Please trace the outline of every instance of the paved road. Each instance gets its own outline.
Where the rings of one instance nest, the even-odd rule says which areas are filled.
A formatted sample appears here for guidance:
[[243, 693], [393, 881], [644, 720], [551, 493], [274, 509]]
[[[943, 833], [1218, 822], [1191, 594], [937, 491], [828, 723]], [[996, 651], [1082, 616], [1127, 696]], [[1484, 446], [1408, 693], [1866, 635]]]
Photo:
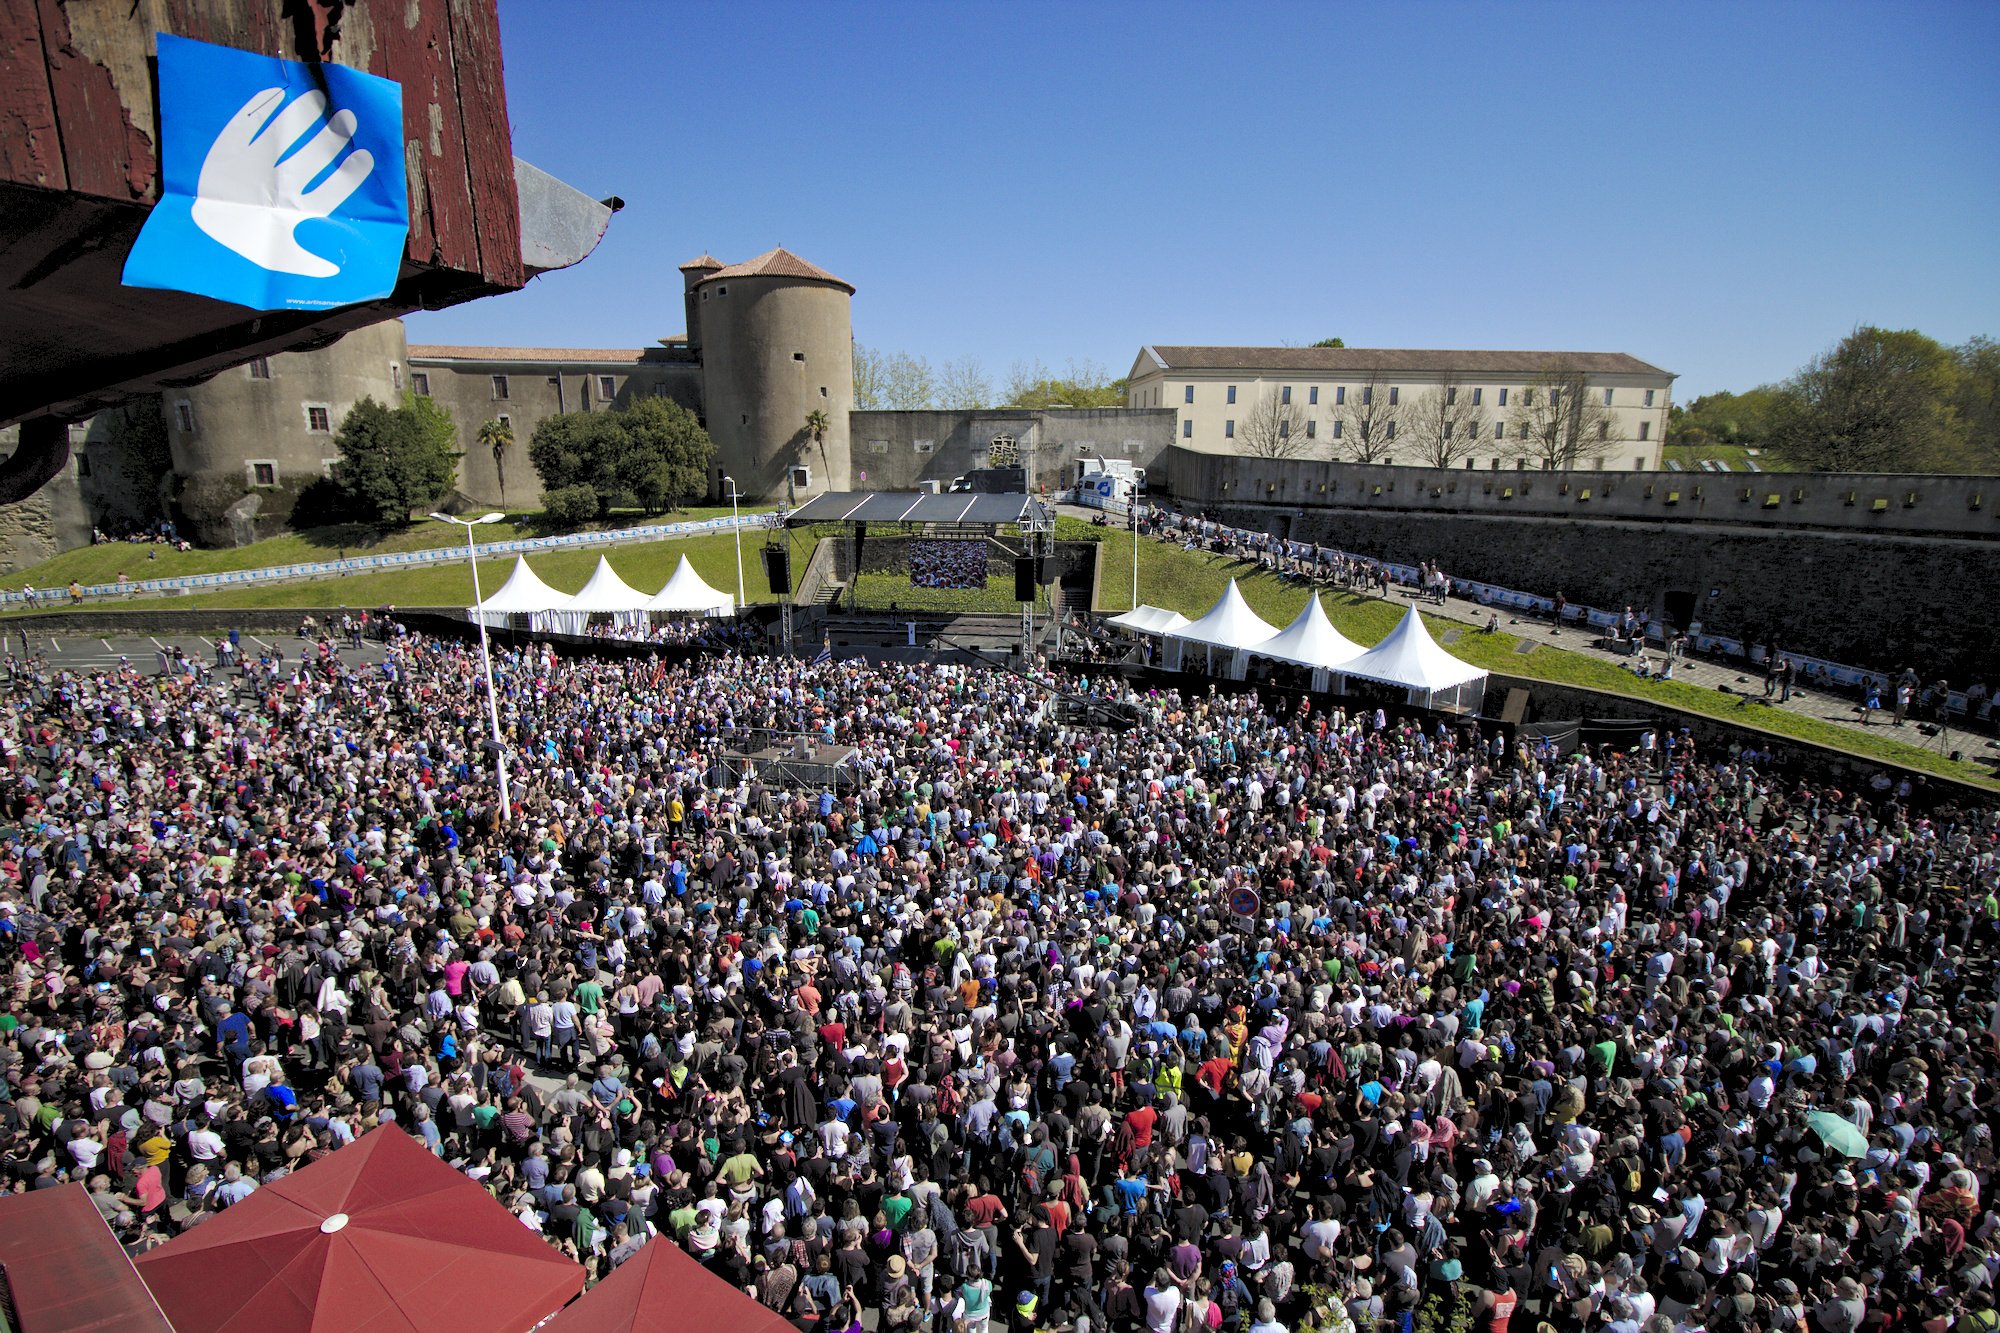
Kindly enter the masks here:
[[[215, 637], [192, 634], [151, 636], [133, 635], [102, 637], [70, 633], [54, 635], [39, 633], [28, 636], [17, 626], [0, 627], [0, 650], [19, 657], [24, 651], [45, 658], [54, 666], [76, 670], [108, 670], [127, 663], [144, 672], [158, 672], [160, 655], [177, 647], [190, 657], [212, 666], [215, 662]], [[253, 657], [273, 649], [281, 650], [291, 661], [300, 659], [312, 646], [295, 634], [243, 634], [240, 645], [244, 654]], [[349, 663], [381, 661], [386, 654], [382, 643], [366, 640], [360, 649], [342, 647], [341, 658]]]

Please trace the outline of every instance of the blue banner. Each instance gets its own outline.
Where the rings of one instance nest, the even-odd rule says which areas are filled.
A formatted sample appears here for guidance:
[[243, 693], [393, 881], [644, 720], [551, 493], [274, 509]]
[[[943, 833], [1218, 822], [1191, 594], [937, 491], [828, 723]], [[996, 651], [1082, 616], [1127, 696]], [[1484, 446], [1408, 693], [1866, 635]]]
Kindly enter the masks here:
[[332, 308], [387, 297], [394, 289], [405, 246], [408, 210], [400, 84], [334, 64], [308, 65], [162, 34], [158, 38], [163, 192], [127, 258], [122, 281], [129, 286], [184, 291], [260, 310]]

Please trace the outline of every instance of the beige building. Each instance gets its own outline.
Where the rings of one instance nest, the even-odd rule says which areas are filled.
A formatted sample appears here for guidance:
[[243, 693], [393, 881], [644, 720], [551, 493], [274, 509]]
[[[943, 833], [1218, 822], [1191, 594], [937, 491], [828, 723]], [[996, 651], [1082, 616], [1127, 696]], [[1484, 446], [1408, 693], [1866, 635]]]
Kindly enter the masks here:
[[[1565, 466], [1603, 470], [1657, 470], [1670, 409], [1673, 374], [1622, 353], [1590, 353], [1145, 345], [1128, 376], [1127, 406], [1177, 410], [1176, 443], [1205, 451], [1368, 462], [1496, 469], [1555, 466], [1554, 452]], [[1558, 447], [1547, 444], [1552, 425], [1568, 427]]]

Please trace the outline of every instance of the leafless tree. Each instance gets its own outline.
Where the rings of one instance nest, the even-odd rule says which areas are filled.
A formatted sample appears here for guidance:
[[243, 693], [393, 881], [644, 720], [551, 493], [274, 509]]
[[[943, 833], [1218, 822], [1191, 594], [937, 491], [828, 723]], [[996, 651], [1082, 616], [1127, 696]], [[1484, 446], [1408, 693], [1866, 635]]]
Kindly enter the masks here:
[[936, 381], [938, 405], [947, 410], [976, 410], [992, 407], [995, 401], [993, 385], [976, 356], [944, 361], [937, 370]]
[[1307, 451], [1306, 418], [1298, 403], [1284, 401], [1284, 396], [1277, 386], [1267, 386], [1248, 414], [1239, 425], [1236, 438], [1243, 452], [1250, 456], [1264, 458], [1288, 458], [1302, 455]]
[[1488, 431], [1488, 417], [1483, 408], [1474, 404], [1470, 389], [1461, 385], [1456, 376], [1446, 372], [1437, 385], [1420, 394], [1409, 406], [1409, 433], [1416, 457], [1424, 464], [1439, 468], [1452, 467], [1457, 459], [1474, 451], [1478, 442]]
[[1608, 449], [1620, 441], [1615, 413], [1603, 403], [1601, 392], [1592, 389], [1584, 372], [1572, 363], [1560, 359], [1550, 362], [1522, 391], [1510, 414], [1515, 434], [1545, 469], [1573, 469], [1588, 449]]
[[1332, 413], [1337, 437], [1332, 446], [1335, 457], [1359, 463], [1376, 463], [1385, 461], [1397, 450], [1400, 418], [1405, 408], [1399, 403], [1399, 387], [1390, 385], [1380, 371], [1369, 371], [1359, 384], [1346, 387], [1344, 397], [1336, 390], [1336, 403]]

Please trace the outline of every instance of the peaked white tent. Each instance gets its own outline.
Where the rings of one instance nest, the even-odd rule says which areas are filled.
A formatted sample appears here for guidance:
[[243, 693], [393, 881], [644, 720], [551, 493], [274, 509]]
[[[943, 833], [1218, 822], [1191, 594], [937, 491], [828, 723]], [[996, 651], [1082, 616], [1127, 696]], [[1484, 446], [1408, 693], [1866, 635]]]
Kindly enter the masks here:
[[1186, 617], [1175, 611], [1143, 603], [1132, 610], [1109, 619], [1108, 624], [1134, 632], [1157, 637], [1175, 631], [1190, 623]]
[[652, 612], [714, 616], [729, 615], [735, 608], [734, 597], [707, 584], [694, 569], [687, 556], [683, 554], [673, 574], [660, 592], [646, 601], [646, 609]]
[[1190, 648], [1198, 650], [1206, 670], [1213, 674], [1220, 670], [1231, 678], [1242, 679], [1247, 649], [1272, 637], [1277, 629], [1254, 614], [1233, 579], [1215, 604], [1200, 619], [1165, 633], [1168, 670], [1185, 670]]
[[616, 622], [628, 624], [643, 619], [649, 598], [623, 581], [608, 563], [608, 559], [601, 555], [590, 579], [578, 593], [554, 609], [550, 617], [553, 626], [562, 632], [580, 635], [584, 632], [592, 615], [610, 615]]
[[1414, 605], [1394, 630], [1373, 648], [1334, 669], [1337, 687], [1352, 678], [1406, 688], [1411, 705], [1476, 712], [1481, 704], [1488, 673], [1449, 654], [1432, 639]]
[[1328, 619], [1316, 591], [1288, 627], [1271, 638], [1250, 648], [1247, 654], [1312, 669], [1312, 688], [1322, 690], [1328, 687], [1331, 670], [1362, 655], [1365, 650], [1339, 632]]
[[523, 556], [517, 556], [516, 564], [502, 587], [468, 610], [468, 620], [478, 623], [483, 620], [490, 628], [504, 628], [512, 615], [526, 615], [541, 629], [540, 618], [570, 600], [570, 595], [554, 589], [537, 576]]

